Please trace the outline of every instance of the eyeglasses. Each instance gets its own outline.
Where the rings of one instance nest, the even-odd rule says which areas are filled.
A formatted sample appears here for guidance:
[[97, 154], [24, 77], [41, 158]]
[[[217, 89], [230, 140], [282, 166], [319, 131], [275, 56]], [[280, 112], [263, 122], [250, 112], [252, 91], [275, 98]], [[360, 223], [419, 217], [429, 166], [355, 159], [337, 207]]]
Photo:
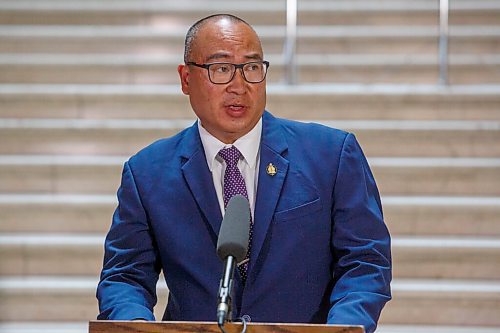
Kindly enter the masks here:
[[241, 69], [241, 71], [245, 80], [250, 83], [260, 83], [265, 79], [269, 65], [269, 61], [256, 61], [254, 62], [249, 62], [240, 64], [226, 63], [222, 63], [198, 64], [194, 62], [187, 62], [186, 65], [191, 65], [207, 69], [210, 81], [215, 84], [228, 84], [234, 77], [237, 68]]

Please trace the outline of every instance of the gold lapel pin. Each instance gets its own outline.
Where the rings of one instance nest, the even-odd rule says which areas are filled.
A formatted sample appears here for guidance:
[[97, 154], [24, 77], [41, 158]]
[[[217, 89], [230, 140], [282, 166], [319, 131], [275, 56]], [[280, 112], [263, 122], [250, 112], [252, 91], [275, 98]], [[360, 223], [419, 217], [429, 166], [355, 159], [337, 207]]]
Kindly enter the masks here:
[[272, 176], [276, 175], [277, 171], [277, 168], [271, 163], [269, 163], [266, 169], [268, 175]]

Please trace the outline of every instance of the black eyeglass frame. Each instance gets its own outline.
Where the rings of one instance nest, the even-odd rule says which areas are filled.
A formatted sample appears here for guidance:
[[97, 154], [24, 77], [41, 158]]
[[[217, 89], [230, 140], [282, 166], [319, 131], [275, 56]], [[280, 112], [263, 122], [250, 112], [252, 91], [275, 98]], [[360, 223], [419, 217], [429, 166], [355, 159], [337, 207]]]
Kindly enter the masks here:
[[[227, 62], [218, 62], [206, 64], [200, 64], [193, 62], [186, 62], [186, 65], [191, 65], [202, 68], [206, 69], [208, 73], [208, 77], [211, 83], [216, 84], [227, 84], [233, 80], [236, 73], [237, 69], [241, 69], [242, 75], [246, 82], [254, 84], [260, 83], [264, 81], [267, 75], [267, 72], [270, 65], [269, 61], [263, 61], [254, 61], [238, 64], [231, 63]], [[225, 64], [232, 65], [235, 69], [231, 77], [227, 82], [221, 83], [217, 83], [213, 81], [211, 77], [209, 68], [213, 65], [218, 65]], [[263, 64], [266, 66], [264, 76], [262, 80], [253, 82], [248, 80], [245, 75], [243, 68], [245, 66], [253, 63]]]

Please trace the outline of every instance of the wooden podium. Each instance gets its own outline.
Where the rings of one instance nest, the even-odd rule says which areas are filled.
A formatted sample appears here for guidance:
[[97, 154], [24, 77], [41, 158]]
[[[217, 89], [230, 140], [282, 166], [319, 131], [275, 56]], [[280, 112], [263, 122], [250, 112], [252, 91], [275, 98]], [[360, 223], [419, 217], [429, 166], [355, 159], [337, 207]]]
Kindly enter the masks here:
[[[127, 321], [89, 321], [89, 333], [188, 333], [192, 332], [209, 333], [222, 333], [215, 322], [149, 322]], [[360, 326], [324, 325], [316, 324], [291, 324], [269, 323], [248, 323], [246, 332], [249, 333], [364, 333], [364, 328]], [[224, 327], [227, 333], [240, 333], [243, 327], [243, 323], [226, 323]]]

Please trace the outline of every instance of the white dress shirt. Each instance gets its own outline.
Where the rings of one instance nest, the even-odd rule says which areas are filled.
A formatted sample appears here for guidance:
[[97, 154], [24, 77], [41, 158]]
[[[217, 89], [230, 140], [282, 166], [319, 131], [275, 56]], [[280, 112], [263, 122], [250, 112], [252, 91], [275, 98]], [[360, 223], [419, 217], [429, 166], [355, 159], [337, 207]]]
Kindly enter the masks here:
[[260, 157], [260, 145], [262, 129], [262, 117], [251, 131], [237, 140], [232, 144], [225, 144], [210, 134], [201, 124], [200, 120], [198, 120], [198, 127], [208, 166], [212, 174], [213, 181], [222, 215], [224, 217], [223, 183], [226, 166], [225, 161], [217, 154], [221, 149], [234, 146], [241, 152], [242, 156], [237, 165], [243, 177], [244, 178], [253, 220], [257, 188]]

